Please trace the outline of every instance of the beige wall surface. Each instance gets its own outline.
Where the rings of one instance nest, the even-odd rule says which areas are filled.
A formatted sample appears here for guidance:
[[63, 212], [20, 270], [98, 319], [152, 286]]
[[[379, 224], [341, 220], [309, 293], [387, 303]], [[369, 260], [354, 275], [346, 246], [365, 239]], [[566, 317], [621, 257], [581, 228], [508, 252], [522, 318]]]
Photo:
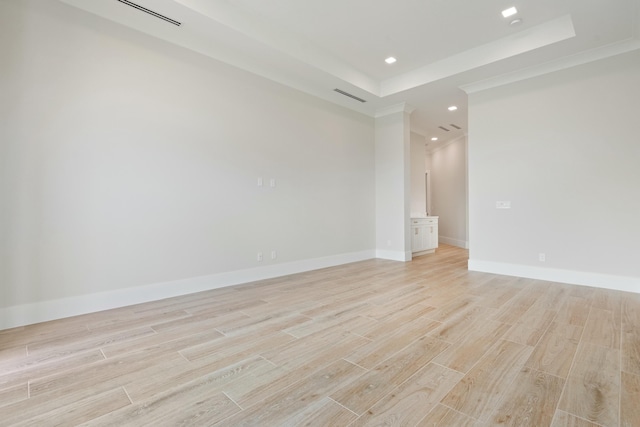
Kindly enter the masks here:
[[[640, 223], [638, 217], [640, 207], [640, 50], [630, 53], [473, 94], [469, 98], [470, 258], [472, 262], [492, 262], [515, 266], [528, 266], [574, 272], [563, 277], [588, 277], [580, 273], [595, 273], [602, 279], [592, 281], [594, 285], [609, 287], [613, 276], [636, 278], [625, 282], [628, 290], [640, 291]], [[496, 201], [511, 201], [511, 209], [496, 209]], [[545, 263], [538, 260], [540, 252], [546, 255]], [[523, 270], [513, 269], [516, 274]]]
[[[0, 56], [2, 60], [0, 86], [0, 238], [0, 308], [257, 267], [261, 265], [318, 258], [375, 249], [374, 120], [252, 75], [57, 2], [47, 1], [4, 1], [0, 3]], [[257, 264], [257, 251], [264, 251], [265, 262]], [[277, 251], [277, 260], [270, 260], [271, 250]], [[265, 186], [256, 185], [261, 176]]]

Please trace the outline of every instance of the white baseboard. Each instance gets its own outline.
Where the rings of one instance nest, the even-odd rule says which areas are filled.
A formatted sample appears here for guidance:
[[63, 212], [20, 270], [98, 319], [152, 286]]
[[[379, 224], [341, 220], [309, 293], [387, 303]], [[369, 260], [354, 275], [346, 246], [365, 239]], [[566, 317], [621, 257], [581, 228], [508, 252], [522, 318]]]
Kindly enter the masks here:
[[376, 253], [376, 258], [405, 262], [412, 260], [412, 254], [410, 251], [406, 252], [399, 251], [377, 250]]
[[121, 307], [204, 291], [245, 283], [329, 267], [375, 258], [375, 250], [370, 250], [278, 264], [255, 268], [222, 273], [111, 291], [78, 296], [0, 308], [0, 330], [68, 317]]
[[456, 239], [443, 236], [439, 236], [438, 239], [439, 243], [447, 244], [465, 249], [468, 249], [468, 242], [463, 240]]
[[640, 293], [640, 278], [602, 274], [579, 271], [538, 267], [496, 262], [476, 260], [469, 259], [468, 264], [469, 270], [504, 275], [515, 276], [548, 281], [587, 286], [616, 290], [636, 293]]

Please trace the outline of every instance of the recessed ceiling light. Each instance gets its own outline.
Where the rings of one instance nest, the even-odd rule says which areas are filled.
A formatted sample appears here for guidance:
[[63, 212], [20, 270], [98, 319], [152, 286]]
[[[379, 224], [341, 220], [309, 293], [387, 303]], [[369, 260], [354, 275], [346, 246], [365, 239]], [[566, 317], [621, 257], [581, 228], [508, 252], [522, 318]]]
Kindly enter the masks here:
[[516, 14], [517, 12], [517, 11], [516, 7], [511, 7], [502, 11], [502, 15], [506, 18]]
[[450, 111], [454, 111], [458, 109], [458, 107], [454, 105], [455, 106], [452, 106], [448, 107], [449, 112]]
[[431, 137], [431, 141], [436, 141], [439, 139], [437, 137], [433, 137], [432, 139]]
[[389, 57], [385, 59], [385, 62], [388, 64], [392, 64], [396, 62], [397, 61], [396, 58], [392, 57]]

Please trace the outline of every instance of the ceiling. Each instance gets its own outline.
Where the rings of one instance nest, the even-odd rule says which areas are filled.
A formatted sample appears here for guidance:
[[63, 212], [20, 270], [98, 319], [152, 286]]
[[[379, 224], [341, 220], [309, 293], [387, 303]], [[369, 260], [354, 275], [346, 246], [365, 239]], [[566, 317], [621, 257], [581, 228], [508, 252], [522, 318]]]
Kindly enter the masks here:
[[[67, 3], [146, 33], [343, 106], [374, 117], [403, 103], [415, 108], [411, 116], [411, 129], [427, 138], [428, 148], [433, 149], [467, 132], [467, 93], [619, 53], [640, 48], [640, 0], [325, 0], [60, 0]], [[182, 23], [178, 26], [125, 4], [130, 2]], [[519, 11], [516, 15], [504, 19], [500, 11], [513, 6]], [[361, 102], [338, 93], [333, 90], [338, 88], [367, 102]], [[391, 55], [398, 61], [390, 66], [383, 61]], [[452, 105], [459, 107], [455, 112], [447, 110]], [[518, 24], [509, 24], [516, 18], [522, 21]]]

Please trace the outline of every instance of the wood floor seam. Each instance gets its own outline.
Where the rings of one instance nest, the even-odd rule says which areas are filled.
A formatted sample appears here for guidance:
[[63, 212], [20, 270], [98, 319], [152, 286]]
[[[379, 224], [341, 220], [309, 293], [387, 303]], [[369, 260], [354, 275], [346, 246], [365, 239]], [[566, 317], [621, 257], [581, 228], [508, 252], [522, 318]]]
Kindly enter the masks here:
[[339, 402], [335, 400], [329, 396], [327, 396], [327, 399], [331, 401], [348, 411], [353, 414], [357, 417], [358, 417], [358, 414], [352, 411], [347, 407], [343, 405]]
[[221, 392], [228, 398], [236, 405], [240, 408], [241, 411], [245, 409], [237, 402], [224, 391]]
[[[599, 427], [608, 427], [608, 426], [589, 420], [585, 418], [583, 418], [578, 415], [570, 413], [572, 416], [587, 423], [592, 424]], [[630, 426], [633, 427], [635, 426]]]
[[132, 405], [134, 403], [132, 399], [131, 398], [131, 397], [126, 389], [126, 386], [122, 386], [122, 388], [124, 392], [129, 400], [129, 401]]
[[357, 363], [350, 360], [349, 359], [348, 357], [343, 357], [342, 360], [343, 360], [350, 363], [354, 364], [354, 365], [359, 367], [366, 371], [370, 371], [370, 369], [364, 367], [358, 364]]

